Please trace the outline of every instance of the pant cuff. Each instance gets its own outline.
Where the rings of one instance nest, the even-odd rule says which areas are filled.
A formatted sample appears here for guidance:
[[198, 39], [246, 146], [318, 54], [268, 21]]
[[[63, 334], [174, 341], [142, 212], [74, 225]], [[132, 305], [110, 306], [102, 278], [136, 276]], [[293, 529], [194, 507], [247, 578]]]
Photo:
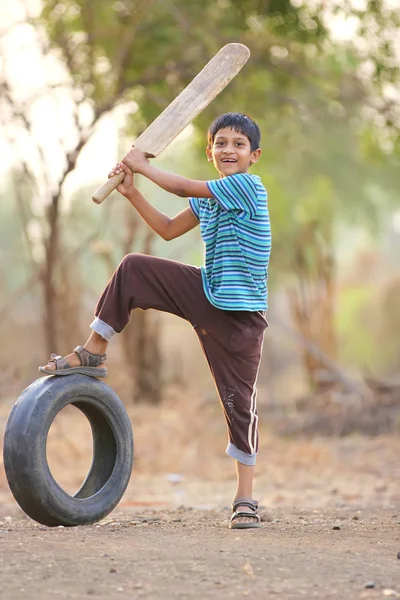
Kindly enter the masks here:
[[246, 465], [251, 466], [255, 465], [256, 461], [257, 453], [252, 454], [248, 454], [240, 450], [233, 444], [229, 442], [226, 452], [228, 455], [235, 459], [239, 462]]
[[112, 337], [116, 334], [115, 330], [109, 325], [97, 317], [96, 316], [94, 320], [89, 327], [98, 334], [104, 339], [108, 342], [110, 341]]

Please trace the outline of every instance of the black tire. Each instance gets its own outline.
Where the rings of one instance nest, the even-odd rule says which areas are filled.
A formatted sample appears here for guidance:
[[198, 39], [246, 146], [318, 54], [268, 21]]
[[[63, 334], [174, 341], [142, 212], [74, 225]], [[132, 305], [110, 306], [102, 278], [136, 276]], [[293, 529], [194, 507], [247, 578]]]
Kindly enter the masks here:
[[[129, 482], [133, 463], [133, 435], [129, 418], [122, 402], [110, 387], [97, 379], [76, 374], [66, 377], [51, 376], [38, 379], [22, 392], [12, 410], [7, 423], [4, 440], [4, 466], [9, 485], [16, 500], [25, 513], [38, 522], [48, 526], [63, 525], [67, 526], [89, 524], [99, 521], [112, 511], [120, 500]], [[71, 496], [60, 487], [51, 474], [47, 460], [46, 447], [49, 429], [58, 412], [70, 403], [82, 411], [89, 420], [93, 435], [93, 460], [85, 480], [75, 495]]]

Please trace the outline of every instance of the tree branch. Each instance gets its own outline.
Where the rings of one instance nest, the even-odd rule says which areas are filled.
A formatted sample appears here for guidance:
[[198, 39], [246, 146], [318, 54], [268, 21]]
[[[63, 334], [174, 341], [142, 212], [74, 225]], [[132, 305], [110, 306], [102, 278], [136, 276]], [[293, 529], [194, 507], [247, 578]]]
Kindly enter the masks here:
[[[39, 143], [35, 138], [32, 131], [32, 124], [28, 117], [28, 112], [27, 105], [25, 104], [18, 105], [12, 96], [10, 87], [6, 80], [0, 81], [0, 90], [10, 109], [14, 118], [21, 121], [26, 131], [29, 135], [36, 149], [42, 167], [46, 165], [46, 161], [43, 149]], [[44, 167], [42, 173], [46, 187], [50, 186], [46, 170]]]

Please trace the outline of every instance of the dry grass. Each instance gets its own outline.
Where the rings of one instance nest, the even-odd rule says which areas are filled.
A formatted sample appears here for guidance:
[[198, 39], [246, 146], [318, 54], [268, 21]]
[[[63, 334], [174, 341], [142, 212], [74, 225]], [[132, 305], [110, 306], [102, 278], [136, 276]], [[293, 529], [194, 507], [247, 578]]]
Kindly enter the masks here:
[[[165, 380], [169, 382], [165, 389], [163, 404], [157, 406], [131, 405], [131, 382], [123, 366], [121, 349], [118, 343], [110, 345], [109, 360], [110, 376], [108, 382], [123, 400], [131, 418], [135, 441], [135, 461], [133, 477], [121, 505], [144, 504], [170, 504], [219, 505], [229, 503], [235, 488], [234, 462], [225, 454], [227, 439], [226, 426], [210, 375], [194, 334], [182, 320], [167, 316], [162, 341]], [[259, 407], [260, 411], [260, 448], [256, 471], [256, 494], [262, 502], [271, 506], [293, 504], [318, 507], [343, 502], [377, 502], [383, 505], [400, 501], [396, 487], [398, 476], [397, 458], [400, 448], [397, 437], [389, 436], [372, 439], [354, 435], [346, 438], [326, 437], [278, 437], [273, 430], [273, 418], [278, 408], [283, 416], [294, 408], [293, 396], [300, 394], [302, 384], [294, 370], [278, 373], [276, 381], [271, 377], [266, 381], [268, 366], [265, 362], [260, 379]], [[91, 462], [92, 442], [90, 428], [84, 416], [76, 408], [68, 407], [59, 414], [50, 431], [48, 443], [49, 464], [56, 479], [70, 494], [77, 490], [85, 476]], [[0, 435], [2, 440], [6, 420], [14, 402], [23, 389], [37, 377], [37, 365], [43, 362], [43, 344], [39, 329], [33, 322], [27, 336], [26, 325], [10, 324], [15, 332], [0, 358]], [[0, 498], [8, 511], [15, 508], [0, 461]], [[181, 483], [172, 483], [170, 473], [179, 473], [182, 478]], [[285, 398], [285, 403], [276, 402], [278, 398]]]
[[[167, 505], [175, 504], [210, 505], [228, 504], [235, 488], [234, 462], [225, 455], [226, 433], [222, 413], [217, 402], [204, 402], [193, 397], [187, 403], [187, 397], [172, 389], [161, 408], [140, 406], [129, 410], [135, 438], [135, 463], [131, 481], [122, 503], [126, 507], [138, 504]], [[397, 488], [398, 473], [397, 458], [400, 448], [399, 439], [390, 436], [372, 439], [356, 436], [345, 438], [305, 439], [285, 439], [274, 436], [264, 423], [261, 428], [261, 443], [256, 472], [256, 493], [262, 502], [271, 506], [294, 505], [319, 507], [342, 502], [358, 504], [375, 503], [386, 505], [400, 500]], [[66, 490], [73, 494], [78, 489], [88, 469], [91, 458], [91, 432], [85, 417], [76, 409], [69, 407], [61, 412], [52, 426], [48, 441], [49, 463], [55, 477]], [[0, 467], [0, 496], [8, 507], [13, 505], [3, 471]], [[4, 429], [7, 413], [3, 406], [0, 416], [0, 427]], [[182, 481], [174, 482], [170, 477], [171, 472], [179, 474]]]

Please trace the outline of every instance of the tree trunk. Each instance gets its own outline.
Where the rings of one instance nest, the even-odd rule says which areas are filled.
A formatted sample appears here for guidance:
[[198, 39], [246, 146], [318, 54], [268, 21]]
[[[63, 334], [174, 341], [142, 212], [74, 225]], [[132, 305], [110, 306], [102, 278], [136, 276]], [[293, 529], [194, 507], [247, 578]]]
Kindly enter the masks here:
[[[145, 311], [137, 309], [132, 312], [129, 325], [122, 334], [125, 359], [131, 371], [133, 380], [133, 402], [138, 403], [158, 404], [161, 400], [163, 383], [162, 378], [162, 359], [159, 340], [160, 336], [160, 325], [159, 316], [153, 311]], [[151, 255], [152, 245], [156, 234], [149, 229], [145, 238], [142, 250], [144, 254]], [[135, 225], [133, 230], [137, 231]]]
[[[123, 351], [125, 366], [130, 372], [132, 383], [132, 401], [153, 404], [158, 404], [162, 398], [162, 357], [160, 349], [160, 322], [159, 317], [155, 311], [145, 311], [136, 309], [131, 312], [130, 322], [120, 335]], [[131, 207], [127, 207], [126, 219], [127, 227], [122, 250], [124, 255], [129, 254], [132, 250], [140, 228], [140, 219], [137, 213], [132, 211]], [[152, 230], [148, 229], [140, 251], [145, 254], [151, 254], [155, 234]], [[115, 267], [109, 248], [104, 248], [101, 255], [111, 275]]]
[[57, 326], [57, 292], [55, 280], [55, 267], [57, 263], [57, 257], [59, 250], [58, 221], [58, 212], [59, 196], [53, 196], [52, 201], [48, 209], [47, 217], [48, 229], [48, 237], [45, 243], [45, 263], [42, 281], [44, 296], [43, 330], [45, 333], [45, 340], [48, 353], [57, 352], [58, 343]]
[[[162, 360], [159, 341], [160, 337], [160, 324], [159, 315], [151, 311], [136, 311], [138, 314], [137, 324], [138, 332], [136, 339], [137, 344], [135, 349], [136, 357], [137, 373], [135, 393], [135, 401], [153, 404], [157, 404], [161, 401], [162, 393]], [[150, 255], [155, 235], [152, 230], [148, 230], [144, 243], [143, 253]]]

